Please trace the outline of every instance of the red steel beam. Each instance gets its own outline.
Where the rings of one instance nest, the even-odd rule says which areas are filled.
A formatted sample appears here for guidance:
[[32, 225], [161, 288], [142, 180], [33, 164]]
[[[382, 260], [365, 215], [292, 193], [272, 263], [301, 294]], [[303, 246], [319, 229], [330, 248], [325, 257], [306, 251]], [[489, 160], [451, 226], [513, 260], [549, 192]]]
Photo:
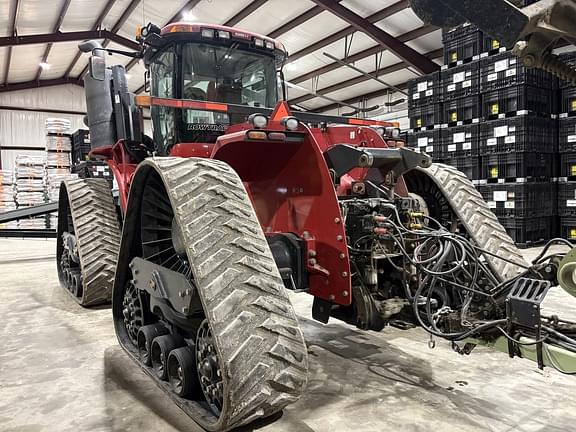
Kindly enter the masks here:
[[[340, 68], [342, 65], [336, 62], [334, 62], [289, 80], [291, 82], [297, 84]], [[438, 28], [430, 25], [426, 25], [398, 36], [398, 39], [403, 42], [408, 42], [437, 30]], [[381, 45], [375, 45], [341, 60], [353, 63], [384, 51]]]
[[[16, 22], [18, 14], [19, 6], [19, 0], [14, 0], [12, 4], [10, 19], [9, 24], [9, 28], [8, 28], [10, 36], [14, 36], [17, 34], [16, 27]], [[8, 50], [4, 73], [4, 78], [3, 82], [5, 85], [8, 81], [8, 77], [10, 68], [12, 52], [12, 47], [10, 46]]]
[[[71, 0], [64, 0], [64, 1], [58, 15], [58, 17], [51, 33], [58, 33], [71, 2]], [[41, 64], [46, 62], [52, 48], [53, 44], [51, 41], [46, 46], [44, 53], [42, 57]], [[37, 74], [36, 75], [35, 80], [39, 80], [41, 76], [43, 69], [41, 66], [38, 66]]]
[[[116, 34], [119, 30], [125, 23], [132, 13], [136, 7], [140, 4], [141, 0], [132, 0], [130, 4], [126, 8], [120, 17], [110, 31], [112, 34]], [[80, 82], [87, 71], [89, 66], [87, 64], [77, 77]], [[116, 41], [112, 37], [105, 40], [102, 45], [105, 47], [107, 46], [110, 40]]]
[[[320, 95], [328, 94], [340, 90], [369, 80], [371, 78], [361, 75], [357, 77], [346, 81], [343, 81], [316, 91]], [[410, 66], [407, 62], [403, 61], [368, 73], [377, 76], [381, 76], [402, 70]], [[312, 95], [307, 94], [288, 101], [293, 105], [297, 105], [316, 97]], [[442, 48], [423, 54], [429, 60], [441, 57], [443, 52]]]
[[69, 78], [61, 77], [62, 78], [43, 80], [36, 80], [18, 83], [7, 84], [0, 87], [0, 93], [12, 91], [54, 86], [66, 84], [72, 84], [82, 86], [82, 84], [77, 80], [73, 78]]
[[[90, 30], [94, 31], [98, 30], [101, 26], [103, 21], [116, 1], [117, 0], [109, 0], [101, 11], [98, 17]], [[65, 77], [68, 77], [83, 53], [79, 49], [74, 58], [66, 70], [64, 74]]]
[[[292, 62], [323, 48], [352, 34], [356, 31], [355, 27], [349, 26], [326, 37], [321, 40], [306, 47], [289, 56], [288, 62]], [[375, 23], [410, 7], [409, 0], [402, 0], [389, 6], [384, 9], [365, 18], [366, 21], [370, 23]]]
[[88, 39], [100, 39], [105, 38], [113, 40], [117, 43], [131, 49], [138, 49], [139, 45], [134, 41], [106, 30], [90, 30], [92, 31], [62, 32], [32, 35], [21, 36], [5, 37], [0, 37], [0, 47], [5, 46], [13, 46], [48, 43], [51, 44], [60, 42], [81, 41]]
[[332, 0], [311, 0], [350, 24], [358, 31], [363, 32], [380, 44], [411, 65], [421, 73], [426, 74], [439, 70], [439, 66], [412, 48], [406, 45], [390, 34], [371, 23], [367, 20], [349, 9]]
[[225, 26], [230, 26], [232, 27], [236, 25], [241, 21], [250, 15], [262, 6], [268, 1], [266, 0], [253, 0], [249, 5], [245, 7], [235, 15], [224, 23]]

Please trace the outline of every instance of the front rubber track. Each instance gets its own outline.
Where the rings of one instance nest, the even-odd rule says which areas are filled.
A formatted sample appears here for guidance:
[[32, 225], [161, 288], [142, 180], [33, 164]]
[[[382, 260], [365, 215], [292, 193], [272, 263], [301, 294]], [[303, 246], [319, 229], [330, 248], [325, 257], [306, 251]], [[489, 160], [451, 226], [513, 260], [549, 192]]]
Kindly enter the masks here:
[[69, 293], [82, 307], [110, 303], [117, 259], [119, 250], [121, 234], [118, 218], [109, 183], [104, 179], [78, 179], [62, 181], [60, 195], [57, 247], [57, 260], [60, 259], [62, 244], [62, 232], [65, 228], [66, 221], [60, 216], [67, 211], [71, 213], [78, 249], [83, 285], [82, 293], [79, 297]]
[[[405, 174], [404, 177], [411, 192], [418, 193], [418, 187], [422, 187], [424, 181], [430, 181], [434, 183], [448, 202], [453, 212], [466, 229], [469, 235], [475, 242], [480, 247], [495, 255], [504, 257], [522, 265], [527, 265], [521, 253], [480, 194], [465, 174], [453, 167], [442, 164], [435, 163], [429, 168], [417, 168]], [[502, 281], [512, 278], [524, 270], [521, 266], [516, 265], [487, 254], [483, 255], [496, 276]]]
[[121, 344], [135, 361], [139, 362], [137, 351], [124, 330], [122, 316], [122, 298], [123, 288], [130, 277], [128, 265], [138, 248], [136, 223], [139, 219], [140, 199], [148, 177], [157, 173], [164, 184], [174, 211], [175, 222], [182, 231], [186, 252], [207, 320], [212, 330], [224, 383], [223, 408], [218, 419], [211, 413], [205, 402], [180, 398], [171, 391], [169, 384], [156, 378], [150, 368], [142, 367], [193, 420], [207, 430], [216, 431], [228, 430], [274, 414], [300, 397], [306, 385], [308, 364], [306, 346], [293, 308], [288, 298], [274, 260], [247, 193], [238, 175], [224, 162], [206, 159], [165, 157], [148, 159], [139, 166], [131, 188], [113, 297], [113, 310], [116, 331]]

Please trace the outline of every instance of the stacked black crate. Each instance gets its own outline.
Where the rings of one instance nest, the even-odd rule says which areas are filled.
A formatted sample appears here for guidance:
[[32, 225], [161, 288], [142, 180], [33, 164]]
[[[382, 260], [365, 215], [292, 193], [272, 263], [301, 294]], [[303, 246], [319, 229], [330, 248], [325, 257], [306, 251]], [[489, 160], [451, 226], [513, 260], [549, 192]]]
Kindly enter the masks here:
[[[558, 212], [560, 219], [560, 233], [561, 237], [576, 241], [576, 86], [568, 82], [560, 81], [559, 86], [560, 107], [559, 122], [559, 136], [558, 147], [560, 163], [560, 168], [558, 188]], [[561, 55], [561, 60], [566, 63], [576, 66], [576, 52], [566, 53]]]
[[556, 82], [551, 75], [539, 69], [526, 69], [519, 58], [509, 53], [505, 52], [480, 59], [480, 90], [482, 98], [479, 151], [482, 162], [480, 174], [480, 191], [504, 227], [519, 246], [531, 246], [556, 236], [556, 209], [555, 156], [557, 137], [557, 122], [555, 112]]
[[439, 104], [440, 96], [440, 75], [439, 72], [417, 78], [409, 82], [408, 87], [409, 98], [408, 109], [408, 114], [410, 126], [408, 133], [408, 146], [419, 152], [425, 153], [431, 156], [435, 162], [441, 161], [443, 157], [440, 139], [440, 129], [442, 121], [442, 116], [441, 105]]
[[480, 112], [479, 75], [479, 59], [483, 45], [483, 34], [473, 25], [465, 24], [443, 32], [444, 58], [444, 66], [441, 72], [441, 93], [443, 126], [441, 130], [442, 148], [445, 163], [455, 167], [464, 173], [476, 184], [479, 178], [480, 163], [479, 156], [479, 130]]

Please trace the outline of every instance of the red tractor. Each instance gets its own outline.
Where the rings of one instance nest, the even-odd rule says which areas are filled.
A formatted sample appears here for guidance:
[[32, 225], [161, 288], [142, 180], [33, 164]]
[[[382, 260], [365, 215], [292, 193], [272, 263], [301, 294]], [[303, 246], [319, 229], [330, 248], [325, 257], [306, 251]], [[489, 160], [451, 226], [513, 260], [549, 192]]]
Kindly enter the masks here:
[[[449, 166], [432, 165], [429, 157], [404, 147], [396, 124], [292, 111], [285, 101], [281, 68], [287, 54], [280, 43], [264, 36], [218, 25], [175, 23], [161, 29], [149, 24], [140, 33], [141, 53], [148, 71], [150, 96], [136, 97], [127, 90], [124, 67], [104, 65], [104, 51], [98, 44], [86, 43], [80, 48], [92, 52], [89, 75], [85, 81], [93, 158], [105, 161], [114, 175], [114, 186], [101, 179], [78, 179], [61, 186], [57, 250], [58, 272], [62, 284], [84, 307], [111, 301], [115, 328], [122, 348], [193, 420], [208, 430], [227, 430], [275, 413], [299, 398], [307, 384], [307, 348], [286, 290], [314, 295], [313, 318], [324, 323], [335, 317], [362, 329], [380, 331], [388, 324], [400, 327], [421, 326], [433, 335], [466, 343], [461, 350], [469, 351], [477, 343], [496, 343], [507, 336], [509, 354], [529, 356], [522, 341], [536, 341], [535, 359], [542, 365], [565, 366], [575, 346], [573, 324], [540, 316], [539, 303], [554, 280], [558, 256], [547, 257], [529, 266], [467, 177]], [[142, 107], [150, 108], [154, 137], [143, 135]], [[528, 304], [533, 315], [516, 319], [518, 310]], [[558, 354], [553, 364], [548, 355], [551, 348]]]

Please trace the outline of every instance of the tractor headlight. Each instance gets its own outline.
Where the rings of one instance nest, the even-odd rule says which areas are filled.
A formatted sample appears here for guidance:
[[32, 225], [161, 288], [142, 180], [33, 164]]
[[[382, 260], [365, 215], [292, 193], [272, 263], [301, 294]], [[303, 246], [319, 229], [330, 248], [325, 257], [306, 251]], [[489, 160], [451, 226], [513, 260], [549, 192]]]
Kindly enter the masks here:
[[386, 131], [386, 135], [394, 139], [396, 139], [400, 137], [400, 129], [396, 128], [387, 128]]
[[374, 127], [374, 129], [380, 136], [384, 136], [386, 132], [385, 128], [383, 127]]
[[252, 126], [256, 128], [261, 129], [266, 127], [268, 123], [268, 119], [265, 115], [257, 113], [250, 115], [251, 116], [247, 119], [252, 125]]
[[285, 129], [291, 130], [289, 131], [294, 131], [298, 129], [300, 123], [298, 119], [294, 117], [285, 117], [281, 120], [281, 124], [287, 128]]

